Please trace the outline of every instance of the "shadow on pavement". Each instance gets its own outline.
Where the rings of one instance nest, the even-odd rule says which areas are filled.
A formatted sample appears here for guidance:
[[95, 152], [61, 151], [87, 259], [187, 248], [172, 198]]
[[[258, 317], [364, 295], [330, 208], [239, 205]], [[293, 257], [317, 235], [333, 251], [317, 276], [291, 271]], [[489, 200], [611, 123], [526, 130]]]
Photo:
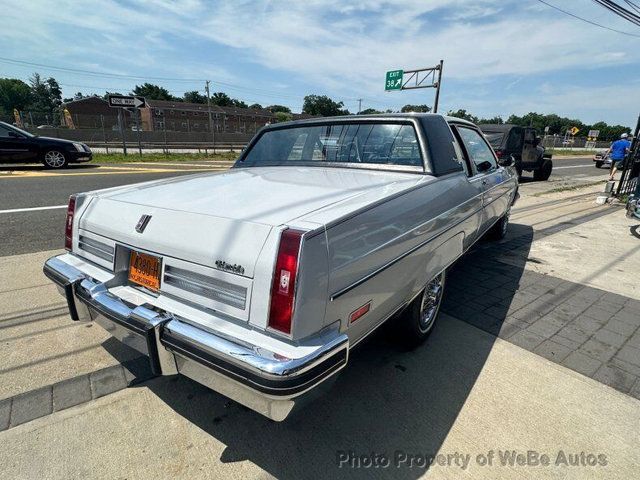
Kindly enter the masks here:
[[[492, 349], [495, 337], [477, 332], [470, 335], [467, 326], [443, 314], [429, 341], [417, 349], [407, 352], [391, 339], [390, 327], [380, 329], [351, 353], [349, 365], [342, 371], [328, 391], [281, 423], [275, 423], [182, 376], [161, 378], [145, 385], [179, 414], [225, 445], [220, 461], [225, 463], [249, 460], [277, 478], [292, 479], [315, 477], [330, 478], [353, 474], [371, 477], [372, 469], [354, 469], [347, 464], [338, 468], [338, 454], [343, 451], [357, 462], [361, 455], [384, 454], [393, 463], [395, 452], [425, 455], [436, 455], [464, 405]], [[506, 265], [491, 260], [481, 249], [475, 248], [456, 263], [448, 279], [444, 310], [465, 304], [467, 298], [476, 298], [484, 289], [499, 292], [501, 305], [509, 305], [517, 290], [523, 272], [526, 254], [520, 264]], [[379, 469], [375, 474], [397, 478], [416, 478], [425, 473], [425, 467]], [[517, 242], [526, 250], [532, 239], [532, 229], [519, 225]], [[503, 321], [493, 317], [492, 324], [495, 331], [501, 331]]]

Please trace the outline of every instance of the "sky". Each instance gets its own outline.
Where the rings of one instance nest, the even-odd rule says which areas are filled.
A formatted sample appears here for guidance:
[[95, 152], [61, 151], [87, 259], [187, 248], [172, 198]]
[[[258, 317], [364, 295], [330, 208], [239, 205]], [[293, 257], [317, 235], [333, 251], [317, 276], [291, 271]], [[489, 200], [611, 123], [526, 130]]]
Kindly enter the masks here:
[[[620, 34], [577, 20], [535, 0], [426, 0], [380, 1], [376, 0], [234, 1], [193, 0], [83, 1], [0, 0], [4, 28], [0, 30], [0, 76], [27, 80], [34, 71], [58, 79], [67, 98], [77, 92], [103, 94], [105, 90], [125, 93], [145, 81], [160, 84], [177, 97], [190, 90], [204, 91], [204, 80], [212, 81], [212, 91], [223, 91], [248, 103], [282, 104], [299, 113], [305, 94], [323, 94], [343, 102], [352, 113], [358, 111], [358, 99], [362, 99], [362, 108], [398, 109], [405, 104], [433, 104], [434, 89], [384, 92], [385, 71], [396, 69], [412, 69], [433, 66], [444, 59], [440, 112], [462, 108], [480, 117], [520, 115], [533, 111], [558, 114], [591, 123], [598, 121], [634, 127], [640, 112], [640, 28], [618, 17], [589, 0], [545, 0], [578, 16], [633, 35]], [[11, 60], [43, 65], [25, 65]]]

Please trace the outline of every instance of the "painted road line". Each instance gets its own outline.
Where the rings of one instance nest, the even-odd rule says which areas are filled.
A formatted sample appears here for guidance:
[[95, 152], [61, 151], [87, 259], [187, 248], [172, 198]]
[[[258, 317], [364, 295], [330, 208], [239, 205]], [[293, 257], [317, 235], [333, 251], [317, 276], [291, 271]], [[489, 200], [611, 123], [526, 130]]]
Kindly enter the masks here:
[[561, 169], [580, 168], [585, 168], [594, 166], [591, 164], [582, 164], [584, 165], [566, 166], [561, 166], [557, 167], [555, 166], [554, 165], [553, 170]]
[[0, 210], [0, 214], [17, 213], [23, 212], [38, 211], [45, 210], [62, 209], [67, 208], [67, 205], [57, 205], [55, 206], [33, 207], [13, 209], [4, 210]]

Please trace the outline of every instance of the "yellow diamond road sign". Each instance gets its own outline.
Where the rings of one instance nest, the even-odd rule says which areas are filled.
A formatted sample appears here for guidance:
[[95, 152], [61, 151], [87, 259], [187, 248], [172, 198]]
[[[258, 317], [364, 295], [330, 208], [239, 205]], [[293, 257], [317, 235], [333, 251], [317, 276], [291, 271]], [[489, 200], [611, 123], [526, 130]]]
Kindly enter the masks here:
[[572, 135], [576, 136], [575, 135], [579, 132], [579, 129], [576, 127], [572, 127], [570, 131]]

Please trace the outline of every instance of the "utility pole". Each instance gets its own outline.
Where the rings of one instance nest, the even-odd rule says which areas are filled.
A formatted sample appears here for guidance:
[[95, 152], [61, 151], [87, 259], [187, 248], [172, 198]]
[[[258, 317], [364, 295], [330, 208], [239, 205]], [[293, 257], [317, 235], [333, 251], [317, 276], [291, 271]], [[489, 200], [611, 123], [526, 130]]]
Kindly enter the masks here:
[[362, 98], [358, 99], [358, 113], [357, 111], [358, 115], [361, 111], [361, 107], [362, 99], [360, 99]]
[[208, 80], [207, 79], [205, 88], [207, 96], [207, 103], [208, 115], [209, 127], [212, 137], [212, 144], [213, 152], [215, 155], [215, 132], [213, 127], [212, 118], [211, 106], [210, 99], [210, 87], [209, 89], [210, 81]]

